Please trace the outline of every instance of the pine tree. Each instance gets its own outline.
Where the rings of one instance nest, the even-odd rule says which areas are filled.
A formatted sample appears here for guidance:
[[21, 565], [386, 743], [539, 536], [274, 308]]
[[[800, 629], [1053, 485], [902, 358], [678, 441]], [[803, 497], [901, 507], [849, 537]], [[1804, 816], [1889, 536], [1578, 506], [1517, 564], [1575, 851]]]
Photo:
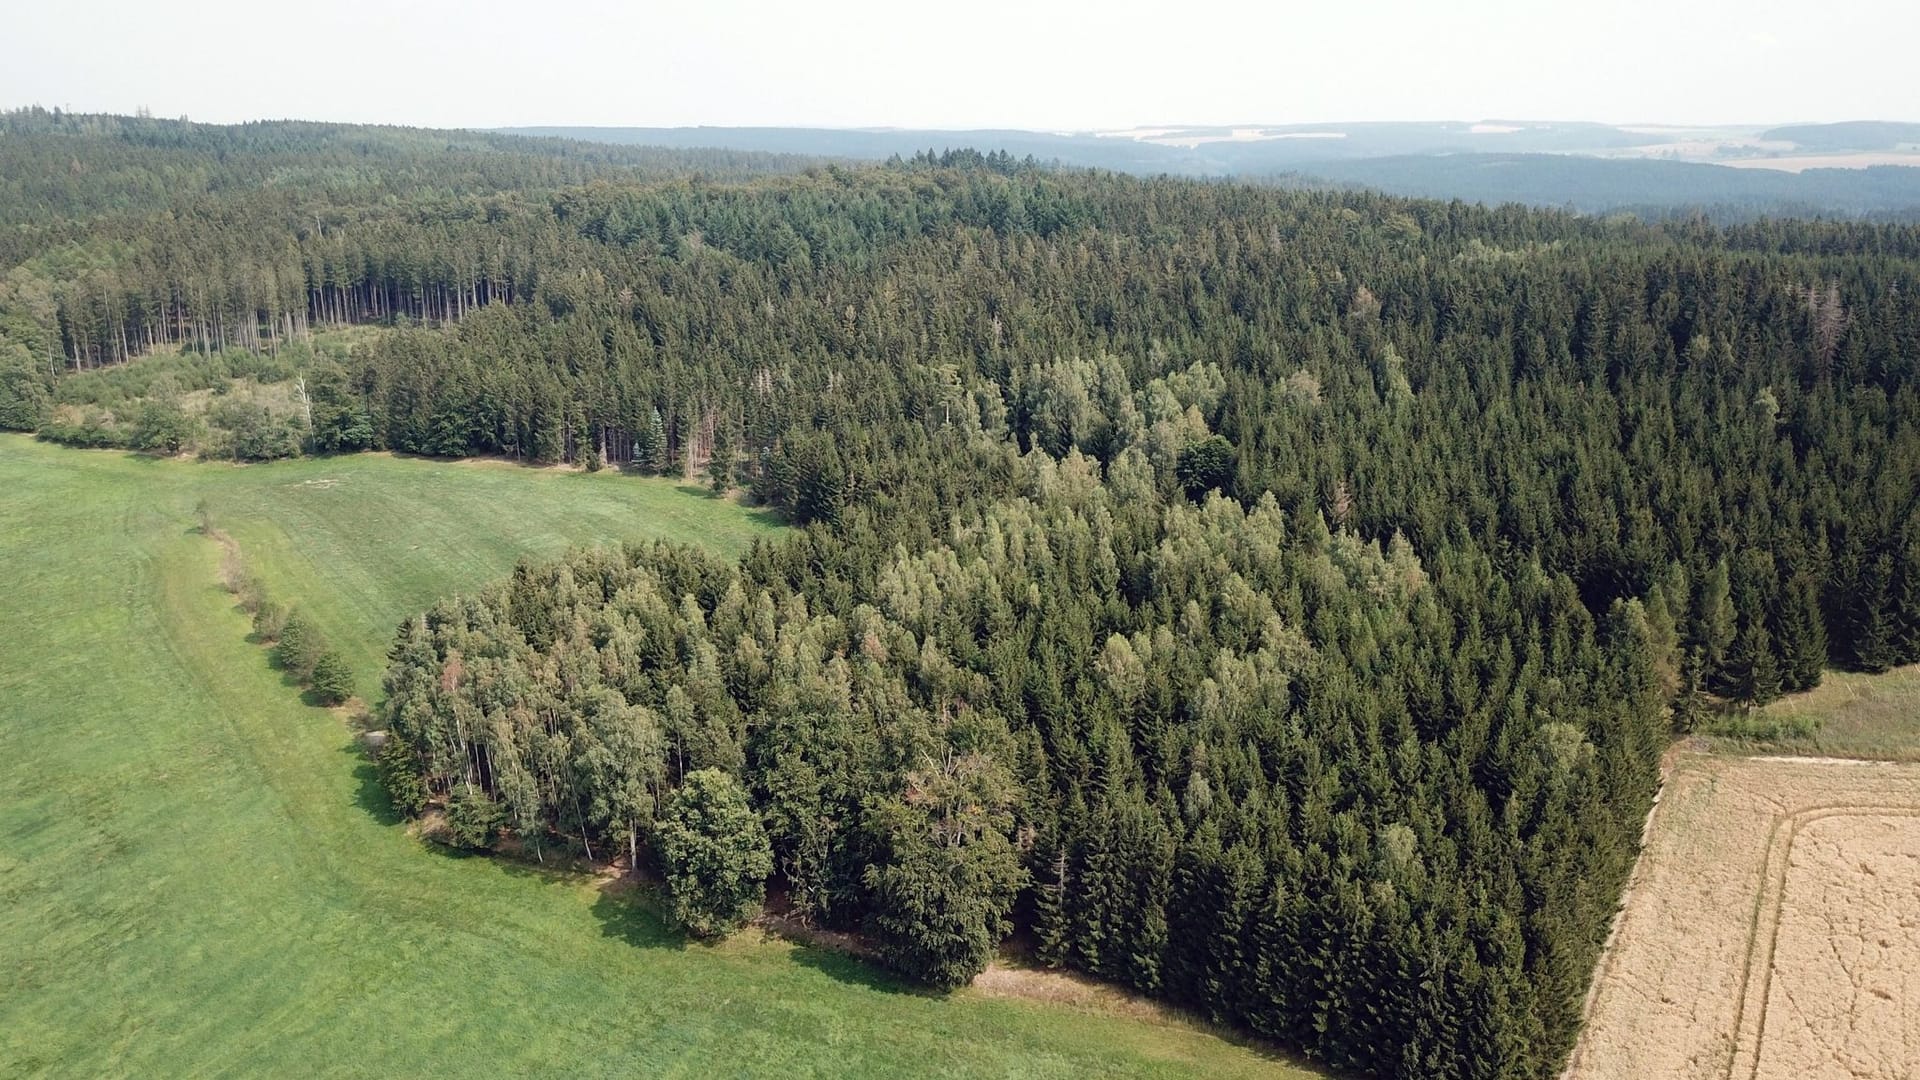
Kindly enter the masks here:
[[330, 706], [342, 704], [354, 695], [354, 680], [352, 672], [345, 660], [337, 651], [329, 649], [320, 655], [313, 665], [311, 680], [312, 691], [321, 704]]
[[1731, 591], [1727, 561], [1722, 557], [1702, 581], [1696, 621], [1694, 646], [1699, 650], [1703, 673], [1710, 684], [1721, 685], [1726, 678], [1729, 648], [1733, 645], [1738, 628], [1736, 612]]
[[288, 612], [276, 602], [262, 597], [254, 608], [252, 618], [255, 638], [261, 643], [272, 644], [279, 640], [287, 622]]
[[673, 459], [664, 421], [659, 409], [657, 407], [652, 410], [645, 442], [647, 452], [646, 465], [649, 472], [658, 476], [670, 476]]
[[1907, 664], [1920, 662], [1920, 530], [1916, 530], [1917, 535], [1902, 547], [1894, 572], [1895, 585], [1889, 603], [1888, 619], [1893, 624], [1891, 658], [1893, 664]]
[[1803, 574], [1788, 581], [1779, 600], [1774, 626], [1774, 634], [1781, 655], [1781, 681], [1784, 689], [1796, 692], [1808, 690], [1819, 685], [1828, 661], [1828, 637], [1819, 604], [1817, 587], [1811, 575]]
[[1882, 555], [1871, 562], [1867, 571], [1862, 576], [1853, 653], [1859, 669], [1869, 673], [1884, 673], [1897, 662], [1899, 625], [1892, 611], [1892, 598], [1889, 594], [1893, 576], [1893, 562], [1888, 556]]
[[297, 608], [288, 613], [273, 651], [273, 659], [302, 684], [310, 679], [318, 662], [328, 651], [326, 643], [317, 627]]
[[735, 480], [735, 459], [734, 442], [728, 422], [723, 419], [716, 424], [712, 449], [708, 467], [711, 490], [718, 494], [724, 494], [733, 487]]
[[1778, 698], [1781, 692], [1781, 681], [1778, 662], [1773, 652], [1771, 637], [1761, 619], [1748, 619], [1729, 654], [1727, 662], [1729, 688], [1732, 695], [1755, 704], [1764, 704]]
[[1232, 478], [1234, 471], [1234, 446], [1221, 435], [1213, 435], [1189, 445], [1180, 451], [1176, 467], [1176, 476], [1190, 498], [1198, 498], [1210, 491], [1225, 486]]

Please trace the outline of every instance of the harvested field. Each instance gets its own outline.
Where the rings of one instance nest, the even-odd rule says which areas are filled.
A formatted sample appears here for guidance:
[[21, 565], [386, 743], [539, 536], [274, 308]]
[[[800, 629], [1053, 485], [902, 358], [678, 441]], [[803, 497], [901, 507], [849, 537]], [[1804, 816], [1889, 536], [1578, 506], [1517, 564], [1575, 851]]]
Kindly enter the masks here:
[[1598, 971], [1587, 1026], [1566, 1075], [1577, 1078], [1681, 1077], [1738, 1080], [1912, 1077], [1920, 1055], [1920, 765], [1790, 757], [1748, 758], [1685, 754], [1675, 759], [1613, 941]]
[[1840, 814], [1808, 821], [1794, 837], [1762, 1018], [1762, 1038], [1756, 1075], [1764, 1077], [1814, 1076], [1829, 1072], [1855, 1077], [1911, 1077], [1920, 1066], [1920, 919], [1920, 815]]

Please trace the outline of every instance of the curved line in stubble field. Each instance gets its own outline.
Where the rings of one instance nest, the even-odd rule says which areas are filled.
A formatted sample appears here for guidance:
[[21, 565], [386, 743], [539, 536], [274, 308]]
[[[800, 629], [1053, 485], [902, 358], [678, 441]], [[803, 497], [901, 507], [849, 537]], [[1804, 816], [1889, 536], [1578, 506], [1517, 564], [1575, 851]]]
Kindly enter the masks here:
[[[1809, 823], [1843, 816], [1920, 817], [1920, 808], [1910, 804], [1818, 804], [1776, 816], [1772, 824], [1744, 960], [1732, 1048], [1725, 1072], [1729, 1080], [1735, 1080], [1742, 1055], [1747, 1052], [1748, 1015], [1756, 999], [1759, 1003], [1752, 1027], [1750, 1063], [1744, 1074], [1748, 1080], [1757, 1080], [1765, 1031], [1773, 954], [1779, 937], [1791, 851], [1801, 829]], [[1761, 961], [1756, 995], [1753, 979], [1757, 959]], [[1762, 959], [1761, 929], [1766, 924], [1764, 955]]]

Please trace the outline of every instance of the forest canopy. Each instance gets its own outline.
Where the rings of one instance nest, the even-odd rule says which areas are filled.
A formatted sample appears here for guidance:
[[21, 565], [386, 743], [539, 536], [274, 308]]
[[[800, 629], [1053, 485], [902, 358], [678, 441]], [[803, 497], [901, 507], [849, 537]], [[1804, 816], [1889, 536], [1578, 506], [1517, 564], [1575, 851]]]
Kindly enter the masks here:
[[443, 806], [466, 840], [652, 861], [694, 932], [724, 933], [772, 886], [797, 918], [856, 932], [901, 973], [940, 987], [964, 983], [1012, 936], [1039, 957], [1175, 1001], [1346, 1068], [1392, 1076], [1553, 1076], [1572, 1045], [1585, 988], [1633, 857], [1667, 737], [1708, 712], [1815, 685], [1829, 663], [1872, 670], [1920, 659], [1919, 229], [1892, 225], [1603, 221], [1552, 212], [1070, 171], [966, 151], [856, 168], [770, 157], [308, 125], [240, 129], [27, 112], [5, 117], [0, 174], [12, 181], [0, 261], [0, 425], [171, 452], [191, 443], [167, 403], [224, 385], [297, 386], [299, 408], [231, 416], [223, 449], [488, 455], [701, 478], [777, 508], [798, 527], [730, 564], [674, 544], [580, 552], [431, 608], [399, 627], [384, 684], [381, 774], [403, 810]]

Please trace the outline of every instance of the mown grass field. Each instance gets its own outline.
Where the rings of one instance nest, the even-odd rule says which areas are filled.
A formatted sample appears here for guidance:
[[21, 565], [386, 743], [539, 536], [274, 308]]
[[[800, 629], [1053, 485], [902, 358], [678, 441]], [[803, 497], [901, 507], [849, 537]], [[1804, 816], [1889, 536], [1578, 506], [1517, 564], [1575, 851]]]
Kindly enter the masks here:
[[248, 637], [249, 624], [217, 582], [220, 548], [194, 530], [201, 499], [278, 600], [307, 609], [355, 665], [362, 696], [377, 696], [380, 659], [396, 622], [444, 593], [474, 588], [506, 572], [516, 558], [588, 542], [672, 536], [736, 553], [774, 523], [662, 481], [365, 456], [237, 468], [69, 450], [0, 435], [0, 1076], [507, 1075], [1309, 1075], [1191, 1026], [963, 992], [946, 999], [915, 994], [840, 955], [746, 934], [718, 948], [690, 945], [591, 880], [443, 853], [395, 824], [345, 724], [331, 712], [306, 706]]

